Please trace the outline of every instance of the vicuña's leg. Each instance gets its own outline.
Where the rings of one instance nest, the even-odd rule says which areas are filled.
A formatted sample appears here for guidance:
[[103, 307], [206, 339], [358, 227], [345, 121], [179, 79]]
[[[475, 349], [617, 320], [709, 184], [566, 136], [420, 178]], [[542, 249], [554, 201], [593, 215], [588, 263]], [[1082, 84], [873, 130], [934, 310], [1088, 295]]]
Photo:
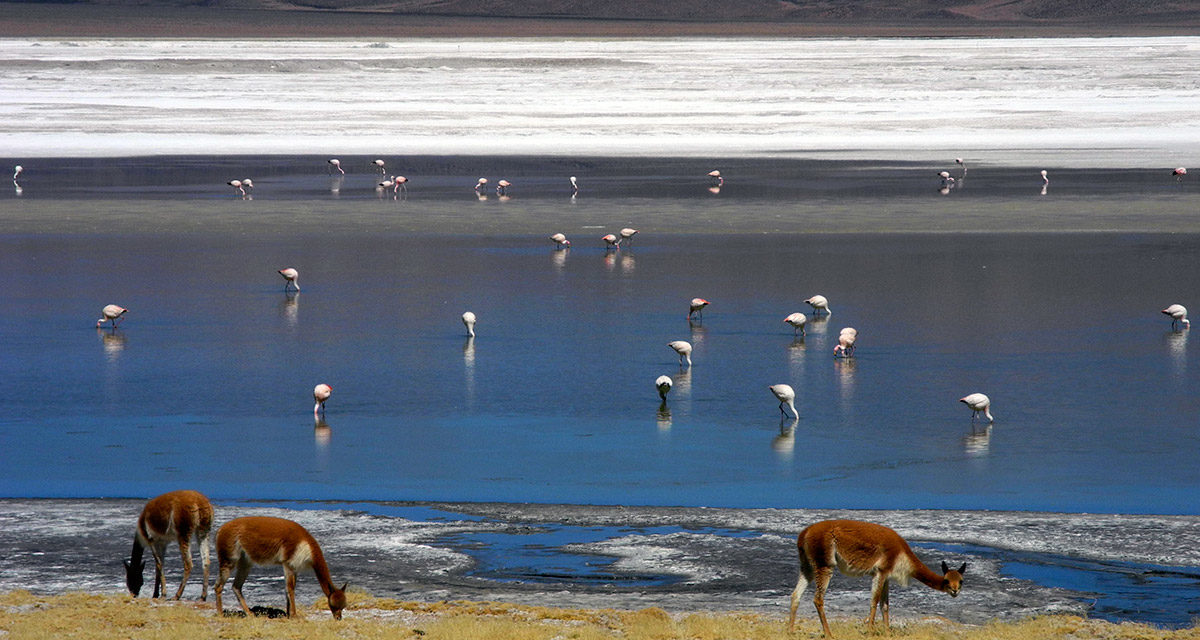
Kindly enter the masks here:
[[823, 567], [815, 570], [815, 587], [814, 602], [824, 633], [827, 638], [832, 638], [832, 633], [828, 624], [824, 607], [824, 596], [832, 576], [833, 571], [832, 567]]
[[187, 536], [181, 536], [178, 541], [182, 558], [183, 568], [183, 575], [180, 583], [174, 598], [176, 600], [180, 600], [184, 590], [184, 588], [188, 581], [193, 567], [193, 563], [190, 551], [189, 540]]
[[207, 535], [198, 538], [199, 543], [203, 569], [203, 574], [202, 595], [201, 600], [206, 602], [210, 568], [210, 557], [209, 540]]
[[[237, 564], [237, 569], [233, 584], [233, 590], [246, 616], [251, 617], [252, 613], [246, 601], [242, 592], [242, 586], [248, 576], [251, 564], [248, 558], [242, 555]], [[222, 571], [227, 571], [223, 567]]]
[[166, 540], [159, 542], [157, 541], [151, 545], [151, 549], [155, 562], [155, 584], [152, 598], [165, 597], [165, 581], [163, 565], [166, 545]]
[[800, 598], [803, 592], [806, 588], [812, 577], [812, 567], [807, 562], [805, 558], [801, 556], [801, 564], [796, 586], [791, 595], [791, 600], [789, 626], [789, 630], [794, 630], [795, 620]]
[[285, 564], [284, 567], [286, 587], [287, 603], [287, 613], [288, 617], [302, 617], [298, 612], [295, 600], [295, 594], [296, 574], [294, 570]]
[[225, 583], [229, 577], [230, 567], [226, 565], [219, 566], [218, 575], [214, 587], [215, 604], [218, 616], [223, 615], [222, 602], [222, 594]]

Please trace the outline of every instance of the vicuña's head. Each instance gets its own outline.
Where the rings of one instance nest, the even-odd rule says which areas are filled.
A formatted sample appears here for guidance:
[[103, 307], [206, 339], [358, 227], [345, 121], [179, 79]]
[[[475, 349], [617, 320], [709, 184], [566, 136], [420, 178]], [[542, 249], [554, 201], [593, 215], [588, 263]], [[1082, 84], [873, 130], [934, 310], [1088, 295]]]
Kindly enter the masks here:
[[961, 588], [963, 577], [967, 567], [965, 562], [956, 570], [951, 570], [945, 561], [943, 561], [941, 567], [944, 575], [942, 585], [940, 590], [949, 594], [953, 597], [957, 596]]
[[145, 562], [141, 561], [136, 565], [132, 564], [129, 560], [124, 560], [124, 564], [126, 571], [126, 582], [128, 590], [134, 597], [138, 596], [144, 581], [143, 576], [143, 571], [145, 566]]
[[347, 601], [345, 591], [349, 583], [344, 583], [341, 588], [337, 588], [332, 590], [328, 597], [328, 603], [334, 619], [339, 621], [342, 616], [342, 610], [347, 606]]

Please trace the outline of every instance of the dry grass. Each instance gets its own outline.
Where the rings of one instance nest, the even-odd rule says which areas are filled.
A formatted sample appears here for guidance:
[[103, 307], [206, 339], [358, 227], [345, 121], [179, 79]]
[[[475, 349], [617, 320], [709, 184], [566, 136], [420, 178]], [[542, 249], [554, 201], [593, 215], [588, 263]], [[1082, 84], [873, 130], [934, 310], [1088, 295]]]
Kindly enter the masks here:
[[[637, 611], [560, 609], [487, 602], [402, 602], [353, 592], [343, 621], [334, 622], [321, 600], [304, 610], [306, 619], [296, 620], [215, 616], [211, 602], [159, 602], [120, 595], [69, 594], [43, 597], [19, 591], [0, 595], [0, 638], [18, 640], [52, 638], [179, 640], [198, 638], [245, 639], [323, 639], [518, 640], [789, 640], [820, 637], [820, 625], [814, 620], [801, 620], [795, 633], [788, 633], [784, 618], [739, 613], [671, 615], [656, 607]], [[1167, 640], [1200, 639], [1200, 626], [1173, 632], [1135, 624], [1114, 624], [1068, 616], [1045, 616], [1009, 623], [969, 626], [936, 619], [894, 627], [890, 637], [905, 640]], [[884, 637], [860, 623], [834, 621], [834, 633], [842, 640]]]

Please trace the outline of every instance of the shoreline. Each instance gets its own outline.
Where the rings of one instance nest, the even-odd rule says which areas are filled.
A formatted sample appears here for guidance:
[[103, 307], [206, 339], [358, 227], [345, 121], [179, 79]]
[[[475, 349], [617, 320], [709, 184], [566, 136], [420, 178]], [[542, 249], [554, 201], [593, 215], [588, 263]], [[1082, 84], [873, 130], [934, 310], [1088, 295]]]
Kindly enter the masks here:
[[[10, 3], [0, 2], [0, 37], [155, 38], [423, 38], [427, 37], [496, 38], [566, 37], [595, 38], [726, 37], [845, 38], [979, 38], [1193, 36], [1200, 27], [1190, 16], [1173, 23], [1157, 18], [1135, 18], [1107, 25], [1098, 20], [1024, 21], [974, 21], [966, 19], [875, 21], [776, 21], [750, 18], [727, 20], [614, 19], [583, 17], [433, 15], [341, 10], [262, 10], [200, 9], [184, 6], [113, 6]], [[63, 10], [70, 10], [72, 20], [63, 20]]]

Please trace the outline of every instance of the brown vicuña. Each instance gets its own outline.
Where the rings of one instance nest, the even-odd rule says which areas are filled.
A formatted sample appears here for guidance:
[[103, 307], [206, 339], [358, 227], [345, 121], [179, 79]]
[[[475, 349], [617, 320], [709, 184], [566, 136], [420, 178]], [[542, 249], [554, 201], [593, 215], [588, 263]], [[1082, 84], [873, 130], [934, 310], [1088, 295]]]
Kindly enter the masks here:
[[929, 569], [914, 553], [902, 537], [890, 528], [872, 523], [850, 520], [827, 520], [813, 524], [802, 531], [797, 538], [800, 568], [797, 584], [791, 596], [789, 628], [793, 629], [800, 597], [810, 581], [815, 583], [814, 602], [826, 637], [832, 638], [824, 608], [824, 597], [835, 566], [844, 574], [851, 576], [873, 574], [871, 606], [867, 624], [873, 628], [877, 608], [881, 606], [884, 626], [890, 628], [889, 607], [889, 578], [905, 586], [912, 577], [934, 589], [957, 597], [967, 563], [952, 571], [943, 561], [941, 574]]
[[334, 587], [320, 546], [304, 527], [290, 520], [272, 517], [250, 516], [231, 520], [221, 527], [217, 535], [217, 549], [219, 572], [214, 589], [218, 614], [222, 613], [222, 591], [231, 571], [237, 566], [232, 588], [243, 610], [249, 616], [251, 611], [242, 593], [242, 588], [252, 565], [278, 564], [283, 566], [286, 581], [287, 613], [289, 617], [300, 617], [295, 601], [296, 571], [312, 567], [334, 618], [340, 620], [342, 611], [346, 607], [345, 584], [340, 588]]
[[193, 567], [190, 550], [190, 540], [194, 536], [200, 547], [204, 576], [201, 599], [206, 601], [210, 562], [209, 546], [208, 541], [213, 522], [213, 509], [208, 499], [202, 494], [195, 491], [183, 490], [166, 493], [156, 497], [147, 502], [139, 516], [130, 559], [125, 561], [127, 587], [132, 595], [137, 596], [143, 584], [144, 562], [142, 558], [145, 547], [150, 548], [155, 561], [156, 570], [153, 598], [165, 597], [166, 589], [163, 568], [163, 558], [167, 546], [172, 539], [178, 542], [183, 562], [184, 573], [174, 599], [180, 599]]

